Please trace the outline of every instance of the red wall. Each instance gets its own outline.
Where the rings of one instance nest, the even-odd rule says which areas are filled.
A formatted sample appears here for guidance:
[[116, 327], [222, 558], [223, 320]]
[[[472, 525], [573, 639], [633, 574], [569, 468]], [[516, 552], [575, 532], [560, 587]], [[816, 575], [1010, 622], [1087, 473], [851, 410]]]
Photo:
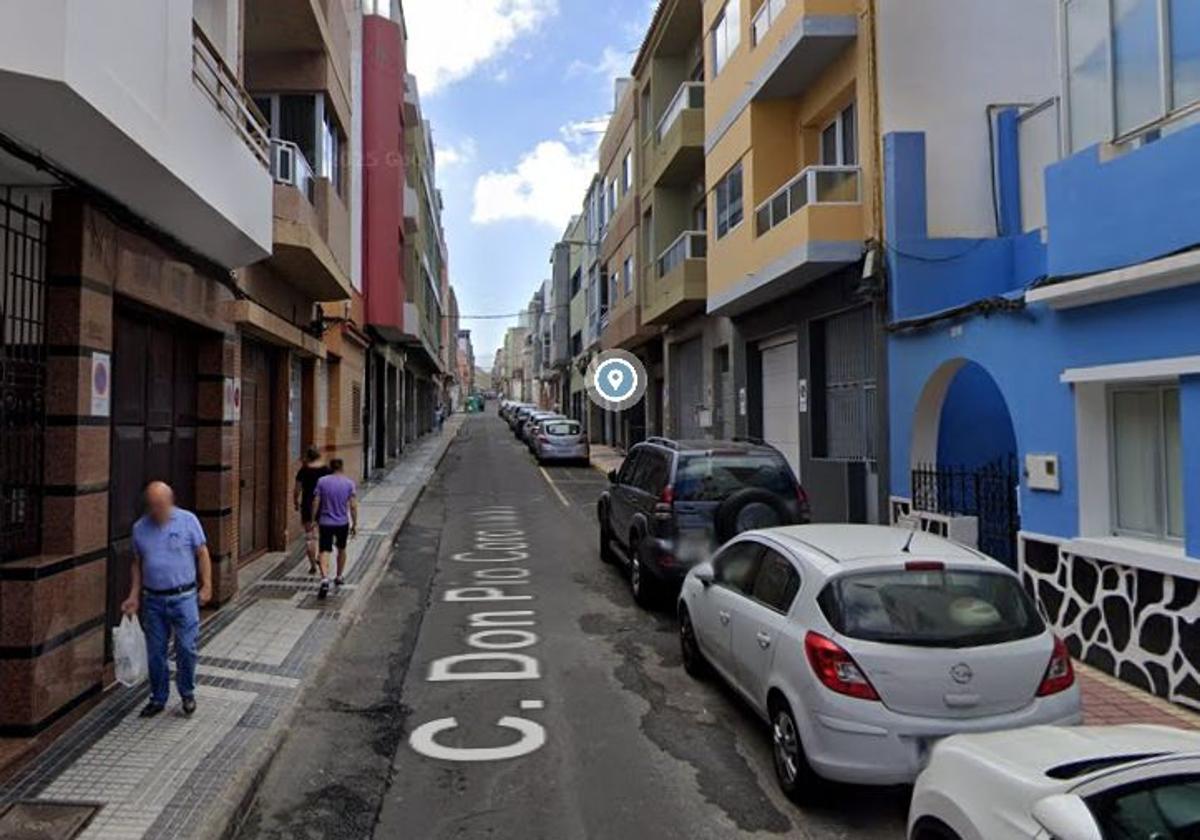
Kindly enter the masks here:
[[374, 14], [364, 17], [363, 46], [363, 74], [364, 284], [366, 323], [386, 334], [403, 332], [403, 312], [406, 291], [402, 268], [404, 159], [403, 120], [405, 63], [404, 46], [400, 26], [388, 19]]

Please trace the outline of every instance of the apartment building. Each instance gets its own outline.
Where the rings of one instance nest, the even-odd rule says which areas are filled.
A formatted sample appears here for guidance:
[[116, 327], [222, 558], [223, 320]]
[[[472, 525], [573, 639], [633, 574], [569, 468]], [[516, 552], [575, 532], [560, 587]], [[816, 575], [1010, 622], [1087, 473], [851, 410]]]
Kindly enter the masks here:
[[[636, 187], [637, 135], [637, 98], [633, 79], [619, 79], [615, 87], [615, 108], [600, 146], [599, 157], [599, 227], [598, 272], [599, 310], [606, 323], [601, 331], [600, 345], [603, 350], [621, 349], [633, 352], [641, 358], [654, 382], [661, 378], [657, 375], [659, 342], [652, 340], [658, 332], [643, 322], [640, 290], [639, 255], [640, 205]], [[626, 448], [646, 437], [655, 424], [657, 404], [661, 402], [661, 390], [655, 396], [651, 387], [646, 399], [624, 413], [605, 415], [605, 442]]]
[[352, 283], [351, 168], [348, 151], [354, 105], [351, 66], [354, 43], [350, 14], [339, 1], [321, 5], [297, 1], [285, 11], [294, 26], [282, 27], [279, 5], [263, 0], [246, 0], [242, 24], [246, 87], [265, 120], [270, 143], [273, 185], [273, 246], [270, 258], [244, 269], [242, 284], [248, 295], [230, 306], [230, 315], [241, 331], [241, 422], [239, 445], [239, 558], [243, 563], [268, 550], [281, 550], [302, 532], [298, 514], [290, 505], [287, 491], [304, 449], [313, 444], [331, 457], [342, 457], [354, 476], [362, 472], [361, 442], [356, 433], [367, 339], [361, 328], [361, 301]]
[[887, 438], [885, 403], [878, 398], [885, 362], [882, 297], [864, 266], [867, 240], [878, 240], [876, 133], [872, 120], [872, 70], [873, 4], [864, 0], [708, 0], [703, 4], [705, 48], [705, 146], [708, 205], [707, 314], [731, 319], [736, 339], [715, 366], [732, 366], [736, 428], [775, 445], [788, 459], [812, 497], [813, 516], [819, 521], [877, 521], [887, 489], [878, 472]]
[[476, 359], [470, 330], [457, 330], [456, 347], [457, 383], [463, 398], [476, 393]]
[[564, 413], [586, 425], [589, 417], [587, 390], [585, 374], [590, 360], [588, 336], [590, 331], [586, 274], [588, 270], [585, 260], [590, 248], [587, 239], [587, 218], [585, 213], [573, 217], [565, 232], [563, 238], [556, 246], [554, 254], [556, 277], [561, 269], [566, 274], [566, 317], [564, 326], [567, 337], [565, 384], [566, 391]]
[[210, 540], [218, 600], [235, 591], [240, 542], [237, 381], [242, 374], [243, 312], [262, 313], [316, 358], [321, 342], [299, 335], [314, 317], [315, 288], [294, 291], [297, 309], [278, 314], [258, 288], [235, 272], [274, 253], [270, 130], [244, 88], [240, 2], [131, 0], [117, 17], [98, 4], [53, 2], [0, 7], [0, 212], [0, 300], [7, 301], [0, 328], [0, 614], [0, 734], [34, 735], [103, 689], [111, 654], [107, 633], [129, 588], [130, 526], [140, 511], [140, 489], [149, 478], [172, 481], [179, 503], [198, 511]]
[[[881, 116], [887, 171], [884, 186], [893, 331], [890, 335], [891, 486], [896, 514], [969, 525], [984, 548], [1017, 569], [1074, 656], [1148, 691], [1200, 709], [1200, 354], [1200, 195], [1190, 174], [1200, 160], [1200, 10], [1186, 2], [1095, 3], [1043, 0], [1001, 10], [986, 2], [879, 2]], [[955, 26], [961, 37], [937, 51], [912, 50], [910, 39], [934, 24]]]

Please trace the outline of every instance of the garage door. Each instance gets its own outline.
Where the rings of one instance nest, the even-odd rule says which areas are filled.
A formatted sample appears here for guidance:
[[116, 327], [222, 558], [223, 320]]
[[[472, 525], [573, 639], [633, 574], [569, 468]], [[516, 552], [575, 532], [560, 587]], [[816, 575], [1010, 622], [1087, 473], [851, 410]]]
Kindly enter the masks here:
[[799, 454], [798, 351], [796, 337], [791, 336], [760, 343], [761, 361], [761, 382], [763, 429], [763, 439], [784, 454], [795, 473], [799, 477]]
[[702, 429], [699, 424], [699, 411], [703, 403], [703, 354], [702, 339], [696, 338], [674, 346], [671, 361], [672, 392], [670, 396], [674, 408], [675, 434], [678, 439], [693, 439], [702, 437]]

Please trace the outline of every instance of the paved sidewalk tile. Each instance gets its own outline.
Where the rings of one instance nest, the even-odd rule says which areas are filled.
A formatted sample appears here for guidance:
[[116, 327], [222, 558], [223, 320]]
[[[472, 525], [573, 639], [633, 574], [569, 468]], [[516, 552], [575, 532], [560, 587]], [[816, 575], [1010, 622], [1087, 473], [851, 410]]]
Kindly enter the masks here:
[[0, 786], [0, 812], [16, 801], [47, 801], [98, 804], [102, 806], [80, 838], [170, 839], [193, 836], [216, 800], [229, 790], [230, 781], [264, 741], [268, 729], [297, 699], [305, 677], [316, 670], [336, 635], [334, 628], [370, 594], [363, 585], [388, 557], [390, 543], [463, 422], [462, 415], [449, 419], [442, 435], [431, 435], [413, 445], [387, 477], [362, 491], [363, 518], [350, 551], [347, 584], [324, 601], [316, 599], [317, 579], [307, 574], [308, 563], [301, 550], [286, 556], [257, 581], [245, 587], [231, 603], [209, 617], [202, 628], [197, 679], [197, 713], [189, 719], [180, 713], [174, 689], [166, 712], [148, 721], [137, 716], [148, 695], [148, 686], [114, 690], [48, 748]]
[[591, 447], [591, 463], [594, 468], [606, 474], [610, 471], [619, 469], [624, 460], [624, 453], [613, 447], [594, 443]]
[[1137, 723], [1144, 724], [1156, 724], [1183, 728], [1200, 729], [1200, 714], [1145, 692], [1138, 688], [1089, 666], [1076, 662], [1075, 666], [1081, 689], [1086, 725], [1111, 725]]

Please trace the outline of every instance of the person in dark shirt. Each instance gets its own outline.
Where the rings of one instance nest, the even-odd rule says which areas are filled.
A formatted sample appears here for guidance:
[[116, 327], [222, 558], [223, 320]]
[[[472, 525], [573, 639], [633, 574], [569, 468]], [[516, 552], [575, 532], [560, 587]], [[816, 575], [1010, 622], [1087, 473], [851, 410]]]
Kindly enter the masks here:
[[331, 470], [322, 458], [319, 450], [314, 447], [309, 447], [305, 455], [304, 461], [295, 478], [293, 497], [294, 509], [300, 513], [305, 535], [306, 551], [310, 566], [309, 575], [315, 575], [318, 569], [318, 527], [314, 514], [314, 499], [317, 482], [323, 477], [330, 474]]

